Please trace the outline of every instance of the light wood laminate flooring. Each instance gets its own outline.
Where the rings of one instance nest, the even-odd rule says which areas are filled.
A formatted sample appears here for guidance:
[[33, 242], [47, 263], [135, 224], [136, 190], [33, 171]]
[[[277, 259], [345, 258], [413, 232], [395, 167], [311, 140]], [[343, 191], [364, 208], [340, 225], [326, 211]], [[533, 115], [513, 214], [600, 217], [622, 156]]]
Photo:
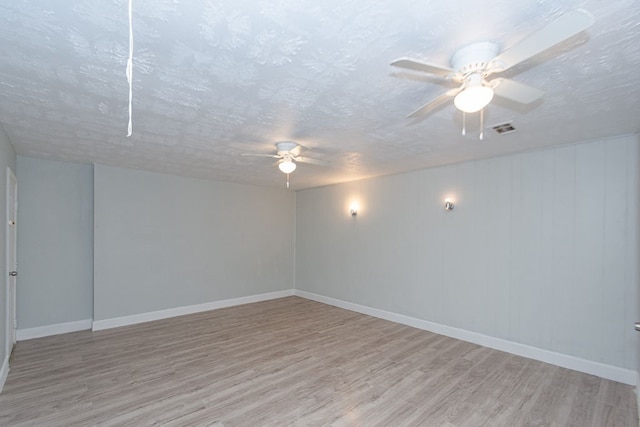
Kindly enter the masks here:
[[635, 396], [632, 387], [376, 318], [295, 297], [279, 299], [97, 332], [86, 331], [19, 342], [5, 387], [0, 396], [0, 425], [5, 426], [252, 426], [596, 426], [638, 426]]

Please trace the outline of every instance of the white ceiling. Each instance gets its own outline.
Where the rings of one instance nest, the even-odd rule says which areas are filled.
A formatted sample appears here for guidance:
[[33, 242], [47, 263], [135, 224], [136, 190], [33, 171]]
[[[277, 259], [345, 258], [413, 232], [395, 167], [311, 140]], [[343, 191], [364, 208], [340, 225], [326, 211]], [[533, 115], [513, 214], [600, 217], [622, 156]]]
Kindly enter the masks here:
[[[20, 155], [79, 162], [92, 162], [197, 177], [261, 185], [284, 186], [285, 178], [272, 159], [240, 156], [243, 152], [272, 153], [278, 140], [294, 140], [308, 148], [303, 154], [332, 162], [330, 169], [302, 163], [291, 176], [292, 188], [299, 189], [604, 137], [639, 132], [640, 128], [640, 4], [637, 0], [593, 1], [550, 0], [446, 1], [404, 0], [385, 1], [365, 0], [221, 0], [215, 1], [133, 0], [134, 49], [133, 88], [133, 136], [127, 139], [128, 87], [125, 70], [128, 53], [128, 5], [126, 0], [60, 1], [17, 0], [0, 4], [0, 121]], [[484, 141], [478, 140], [478, 118], [468, 116], [468, 134], [461, 136], [462, 115], [451, 103], [416, 123], [405, 116], [449, 88], [439, 80], [411, 77], [388, 64], [403, 55], [447, 66], [455, 50], [474, 41], [497, 41], [504, 50], [564, 13], [577, 8], [585, 8], [596, 17], [592, 28], [506, 72], [505, 76], [545, 91], [544, 99], [526, 107], [497, 99], [486, 109], [485, 126], [512, 121], [518, 132], [499, 136], [487, 130]]]

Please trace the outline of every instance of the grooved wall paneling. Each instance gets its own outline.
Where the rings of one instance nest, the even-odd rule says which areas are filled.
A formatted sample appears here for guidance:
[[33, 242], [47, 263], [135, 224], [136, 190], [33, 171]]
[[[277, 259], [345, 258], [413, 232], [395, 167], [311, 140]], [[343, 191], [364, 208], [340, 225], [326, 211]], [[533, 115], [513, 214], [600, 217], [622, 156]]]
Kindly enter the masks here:
[[[638, 203], [637, 177], [639, 158], [638, 136], [634, 135], [360, 181], [298, 192], [296, 208], [296, 289], [422, 319], [618, 367], [635, 370], [635, 333], [632, 327], [637, 315]], [[362, 208], [355, 219], [347, 211], [352, 200], [358, 200]], [[446, 196], [454, 198], [455, 209], [448, 213], [442, 207]]]

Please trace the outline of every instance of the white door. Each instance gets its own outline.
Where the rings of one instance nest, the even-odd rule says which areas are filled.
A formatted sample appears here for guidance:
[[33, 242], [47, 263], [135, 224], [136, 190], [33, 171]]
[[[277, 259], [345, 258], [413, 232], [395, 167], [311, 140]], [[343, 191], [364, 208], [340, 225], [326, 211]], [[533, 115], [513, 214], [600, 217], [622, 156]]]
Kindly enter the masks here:
[[17, 180], [10, 168], [7, 168], [7, 203], [6, 246], [7, 261], [6, 292], [6, 297], [7, 305], [6, 309], [7, 317], [6, 322], [7, 326], [6, 341], [6, 355], [9, 356], [16, 341], [16, 329], [17, 325], [16, 318], [16, 287], [17, 265], [17, 247], [16, 243], [17, 239]]

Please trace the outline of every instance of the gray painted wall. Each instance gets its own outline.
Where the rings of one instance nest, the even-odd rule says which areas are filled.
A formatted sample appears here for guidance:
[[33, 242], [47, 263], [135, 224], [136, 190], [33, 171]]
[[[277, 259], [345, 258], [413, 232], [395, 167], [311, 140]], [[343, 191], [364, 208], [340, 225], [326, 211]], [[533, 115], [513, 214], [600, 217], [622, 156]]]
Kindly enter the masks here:
[[20, 272], [17, 296], [18, 329], [23, 329], [88, 319], [92, 319], [93, 283], [93, 165], [88, 165], [54, 161], [18, 156], [17, 160], [19, 187], [18, 238], [18, 257], [20, 264]]
[[[636, 135], [361, 181], [297, 192], [296, 199], [296, 289], [401, 314], [628, 369], [635, 369], [636, 336], [631, 325], [637, 320], [638, 196], [639, 143]], [[354, 219], [347, 213], [352, 200], [359, 201], [360, 211]], [[443, 201], [449, 195], [457, 205], [451, 213], [443, 210]]]
[[288, 190], [200, 180], [105, 166], [95, 164], [94, 173], [94, 244], [94, 320], [101, 320], [171, 308], [259, 294], [293, 288], [294, 232], [294, 212], [295, 194]]
[[0, 125], [0, 219], [2, 219], [0, 230], [0, 270], [3, 278], [1, 282], [0, 301], [0, 367], [7, 357], [5, 349], [5, 343], [7, 338], [6, 331], [7, 327], [6, 320], [6, 291], [8, 272], [6, 261], [6, 225], [8, 220], [6, 216], [7, 205], [6, 205], [7, 167], [11, 168], [14, 173], [16, 172], [16, 153], [10, 141], [1, 124]]

